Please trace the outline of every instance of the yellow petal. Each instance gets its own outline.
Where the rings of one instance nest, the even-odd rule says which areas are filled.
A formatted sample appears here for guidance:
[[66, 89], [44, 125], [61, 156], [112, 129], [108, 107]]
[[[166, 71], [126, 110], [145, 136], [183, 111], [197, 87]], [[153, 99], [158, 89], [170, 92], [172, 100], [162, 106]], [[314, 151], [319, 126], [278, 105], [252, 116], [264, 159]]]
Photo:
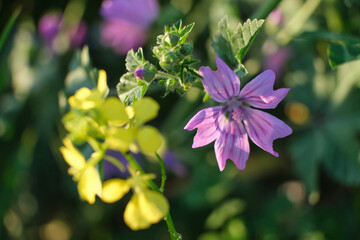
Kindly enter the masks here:
[[84, 157], [73, 145], [70, 139], [66, 138], [63, 141], [63, 142], [65, 146], [64, 147], [60, 147], [60, 152], [61, 152], [63, 156], [65, 161], [72, 167], [76, 169], [81, 169], [85, 166], [86, 162], [85, 158]]
[[135, 117], [136, 124], [139, 126], [148, 121], [154, 119], [157, 115], [160, 107], [158, 103], [150, 97], [146, 97], [134, 103]]
[[130, 190], [131, 186], [131, 185], [127, 180], [119, 179], [112, 179], [105, 181], [103, 184], [102, 193], [101, 197], [103, 201], [107, 203], [111, 203], [115, 202], [119, 200]]
[[134, 106], [127, 106], [125, 109], [125, 110], [127, 114], [129, 119], [132, 119], [135, 115], [135, 111], [133, 107]]
[[158, 222], [165, 217], [169, 210], [169, 205], [167, 199], [160, 193], [150, 190], [146, 190], [138, 194], [139, 196], [139, 205], [141, 209], [141, 212], [144, 218], [146, 218], [149, 222], [153, 224]]
[[90, 166], [86, 168], [86, 169], [82, 174], [78, 182], [78, 191], [81, 198], [85, 200], [92, 205], [95, 201], [96, 197], [96, 195], [101, 196], [101, 182], [99, 174], [97, 170], [92, 166]]
[[72, 108], [74, 108], [84, 110], [88, 110], [95, 107], [100, 101], [102, 97], [99, 91], [97, 90], [91, 90], [85, 87], [80, 89], [73, 96], [69, 97], [69, 103]]
[[133, 230], [138, 230], [145, 229], [151, 226], [151, 224], [143, 215], [140, 209], [139, 201], [139, 197], [138, 194], [134, 194], [133, 196], [127, 205], [124, 212], [124, 220], [127, 225]]
[[107, 84], [107, 76], [105, 71], [103, 70], [99, 70], [98, 82], [97, 87], [98, 90], [103, 96], [108, 93], [109, 90]]
[[144, 153], [153, 153], [157, 151], [157, 150], [161, 145], [161, 136], [157, 129], [155, 127], [149, 126], [144, 126], [138, 130], [136, 138], [137, 141], [141, 151]]
[[121, 151], [127, 151], [129, 147], [129, 145], [131, 145], [134, 140], [134, 134], [133, 129], [115, 128], [110, 128], [107, 133], [106, 142], [107, 145], [112, 149], [117, 149]]
[[125, 111], [125, 107], [124, 106], [118, 98], [114, 97], [110, 97], [105, 100], [105, 101], [101, 107], [101, 113], [104, 119], [108, 121], [110, 125], [111, 124], [114, 125], [118, 125], [120, 126], [128, 122], [128, 120], [129, 120]]

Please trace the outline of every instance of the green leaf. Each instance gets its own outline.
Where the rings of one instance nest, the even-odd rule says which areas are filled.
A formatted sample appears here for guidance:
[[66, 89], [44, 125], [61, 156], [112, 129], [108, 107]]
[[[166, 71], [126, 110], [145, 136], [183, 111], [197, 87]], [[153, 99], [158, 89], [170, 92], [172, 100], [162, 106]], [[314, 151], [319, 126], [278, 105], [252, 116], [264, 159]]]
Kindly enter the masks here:
[[304, 182], [309, 192], [309, 193], [317, 190], [318, 180], [319, 165], [323, 157], [324, 148], [325, 140], [320, 132], [315, 130], [311, 130], [295, 138], [291, 144], [290, 149], [294, 158], [295, 167], [300, 177]]
[[259, 20], [255, 19], [251, 21], [249, 18], [242, 26], [240, 23], [237, 29], [231, 37], [231, 41], [233, 44], [234, 50], [237, 55], [238, 60], [241, 62], [250, 47], [253, 42], [255, 38], [265, 21], [261, 19]]
[[248, 19], [242, 26], [240, 22], [235, 32], [228, 28], [227, 17], [223, 17], [218, 24], [218, 32], [212, 40], [212, 43], [216, 53], [219, 57], [224, 56], [229, 60], [232, 65], [236, 64], [236, 59], [241, 63], [242, 60], [255, 38], [262, 26], [264, 22], [262, 19], [258, 20], [256, 19], [252, 20]]
[[180, 37], [180, 43], [184, 43], [188, 36], [192, 30], [195, 24], [196, 23], [192, 23], [186, 26], [182, 29], [179, 31]]
[[337, 180], [345, 184], [350, 185], [360, 184], [360, 156], [359, 145], [356, 141], [356, 139], [345, 139], [340, 136], [337, 137], [340, 139], [334, 140], [333, 139], [334, 143], [328, 146], [325, 157], [324, 165], [327, 171]]
[[143, 54], [143, 49], [141, 48], [139, 48], [137, 52], [133, 52], [135, 51], [132, 49], [129, 51], [128, 52], [126, 59], [126, 68], [129, 72], [133, 72], [138, 68], [143, 66], [145, 62]]
[[126, 58], [126, 68], [129, 72], [133, 73], [136, 69], [141, 68], [145, 71], [145, 73], [142, 78], [141, 80], [143, 80], [147, 82], [147, 83], [151, 83], [155, 78], [155, 73], [156, 75], [157, 71], [156, 67], [145, 60], [143, 53], [143, 49], [139, 48], [137, 52], [135, 52], [132, 50], [129, 51]]
[[262, 26], [265, 20], [258, 20], [256, 19], [252, 20], [248, 19], [243, 25], [239, 24], [236, 30], [232, 31], [228, 26], [227, 17], [223, 17], [218, 24], [218, 31], [216, 35], [212, 38], [212, 45], [215, 51], [216, 55], [226, 62], [232, 69], [236, 69], [238, 77], [246, 76], [247, 72], [245, 68], [242, 64], [242, 61]]
[[327, 150], [324, 155], [324, 164], [327, 171], [330, 174], [338, 181], [348, 185], [360, 184], [360, 141], [358, 135], [360, 131], [360, 108], [357, 107], [360, 100], [359, 91], [354, 91], [343, 103], [336, 108], [336, 110], [327, 116], [328, 121], [325, 125], [326, 128]]
[[21, 11], [21, 7], [18, 7], [13, 13], [10, 18], [5, 27], [0, 36], [0, 51], [1, 51], [5, 43], [5, 42], [9, 35], [11, 30], [13, 27]]
[[355, 44], [360, 42], [360, 38], [351, 35], [347, 35], [342, 33], [329, 32], [323, 31], [318, 31], [314, 32], [305, 32], [298, 36], [297, 38], [300, 39], [309, 40], [307, 39], [322, 40], [334, 42], [341, 42], [349, 44]]
[[328, 51], [329, 58], [329, 62], [331, 67], [334, 68], [341, 64], [351, 61], [355, 60], [360, 59], [360, 42], [356, 44], [331, 43], [330, 43]]
[[127, 105], [132, 105], [134, 101], [140, 100], [145, 94], [148, 88], [148, 85], [144, 84], [132, 73], [126, 73], [120, 78], [120, 82], [118, 83], [117, 88], [118, 95], [121, 101]]
[[230, 31], [228, 27], [227, 19], [226, 15], [224, 18], [222, 18], [218, 24], [218, 32], [214, 36], [212, 39], [212, 45], [215, 51], [216, 55], [222, 59], [224, 61], [231, 67], [236, 66], [238, 63], [234, 51], [233, 51], [231, 42], [230, 38]]

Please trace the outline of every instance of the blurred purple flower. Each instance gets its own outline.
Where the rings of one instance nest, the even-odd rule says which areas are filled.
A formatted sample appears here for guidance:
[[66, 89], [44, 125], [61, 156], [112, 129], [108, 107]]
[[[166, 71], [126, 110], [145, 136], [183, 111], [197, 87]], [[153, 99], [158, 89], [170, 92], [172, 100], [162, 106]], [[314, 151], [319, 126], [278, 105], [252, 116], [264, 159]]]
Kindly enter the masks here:
[[77, 26], [73, 26], [69, 28], [68, 33], [70, 40], [70, 45], [72, 49], [75, 49], [80, 47], [83, 45], [87, 35], [87, 26], [85, 22], [83, 21], [81, 21]]
[[221, 172], [224, 169], [227, 159], [231, 159], [239, 170], [244, 170], [250, 151], [248, 137], [259, 147], [273, 155], [278, 157], [278, 153], [273, 150], [273, 140], [285, 137], [292, 133], [292, 129], [279, 119], [265, 112], [252, 108], [247, 105], [257, 108], [266, 109], [272, 109], [276, 107], [288, 93], [289, 89], [284, 88], [276, 90], [272, 90], [275, 79], [274, 71], [266, 70], [251, 81], [240, 91], [240, 80], [237, 76], [220, 58], [216, 57], [217, 70], [213, 71], [208, 67], [200, 67], [199, 72], [204, 78], [202, 82], [206, 91], [215, 101], [226, 104], [223, 106], [209, 107], [198, 112], [188, 123], [185, 127], [186, 130], [198, 129], [192, 147], [195, 148], [206, 145], [216, 140], [214, 145], [216, 157]]
[[165, 166], [168, 170], [172, 171], [176, 175], [180, 177], [185, 177], [188, 173], [188, 172], [185, 166], [181, 162], [178, 157], [173, 151], [169, 150], [167, 150], [164, 155], [163, 158]]
[[263, 69], [269, 69], [273, 70], [278, 77], [281, 76], [284, 71], [284, 69], [288, 60], [291, 56], [292, 52], [290, 47], [287, 46], [283, 47], [279, 47], [274, 41], [267, 39], [264, 43], [262, 47], [262, 51], [265, 56], [264, 58], [263, 65]]
[[50, 48], [52, 48], [55, 39], [57, 35], [60, 30], [62, 23], [62, 14], [59, 12], [52, 12], [44, 15], [39, 21], [38, 26], [38, 30], [40, 35], [43, 39], [46, 45]]
[[159, 8], [157, 0], [105, 0], [102, 4], [100, 11], [100, 13], [105, 20], [100, 29], [101, 41], [104, 46], [113, 48], [116, 53], [123, 55], [125, 55], [129, 49], [136, 49], [145, 43], [147, 36], [146, 32], [158, 15]]
[[283, 23], [283, 14], [280, 8], [275, 8], [269, 15], [267, 19], [268, 22], [273, 25], [281, 26]]
[[[38, 30], [40, 35], [48, 49], [53, 53], [56, 49], [55, 42], [57, 37], [61, 34], [62, 28], [64, 27], [63, 22], [63, 16], [61, 12], [51, 12], [44, 15], [39, 21], [38, 26]], [[87, 32], [87, 27], [85, 22], [82, 21], [76, 25], [71, 25], [66, 29], [64, 31], [72, 49], [75, 49], [82, 46], [86, 38]]]
[[281, 76], [283, 72], [287, 61], [291, 54], [291, 49], [288, 47], [285, 47], [281, 48], [277, 48], [274, 52], [269, 55], [265, 57], [264, 68], [265, 69], [270, 69], [274, 71], [277, 76]]
[[126, 170], [122, 171], [116, 166], [112, 163], [108, 161], [105, 160], [103, 166], [104, 180], [119, 177], [124, 179], [130, 176], [129, 172], [128, 172], [127, 168], [129, 164], [122, 152], [114, 150], [107, 150], [106, 153], [106, 155], [110, 156], [118, 160], [125, 168], [125, 169]]

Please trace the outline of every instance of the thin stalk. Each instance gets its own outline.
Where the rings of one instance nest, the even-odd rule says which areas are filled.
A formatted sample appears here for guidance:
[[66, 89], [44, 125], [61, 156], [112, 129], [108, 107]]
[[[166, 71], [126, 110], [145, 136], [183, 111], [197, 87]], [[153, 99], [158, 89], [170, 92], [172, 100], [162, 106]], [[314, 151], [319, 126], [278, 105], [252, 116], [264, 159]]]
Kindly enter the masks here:
[[155, 156], [156, 156], [159, 162], [161, 168], [162, 180], [160, 190], [163, 194], [164, 190], [165, 184], [167, 178], [166, 173], [164, 162], [162, 158], [155, 152]]
[[11, 16], [5, 27], [0, 36], [0, 51], [1, 51], [12, 29], [13, 28], [16, 21], [21, 11], [22, 7], [17, 7]]
[[297, 12], [283, 29], [277, 34], [276, 38], [278, 42], [282, 45], [285, 45], [289, 43], [294, 37], [300, 33], [305, 23], [310, 17], [319, 5], [321, 1], [322, 0], [307, 0]]
[[159, 77], [160, 76], [169, 78], [176, 79], [178, 78], [175, 76], [164, 72], [159, 71], [156, 73]]
[[[145, 172], [132, 156], [129, 152], [127, 155], [126, 153], [126, 157], [132, 167], [136, 170], [143, 174], [145, 174]], [[155, 183], [152, 180], [148, 180], [146, 181], [148, 184], [153, 190], [161, 193], [159, 189]]]
[[114, 157], [107, 155], [105, 155], [104, 157], [104, 161], [105, 160], [111, 163], [117, 167], [118, 167], [120, 171], [125, 171], [125, 168], [123, 164], [118, 161], [119, 160]]
[[[166, 222], [170, 236], [171, 240], [180, 240], [182, 239], [182, 235], [177, 232], [173, 223], [172, 218], [169, 211], [169, 213], [165, 216], [164, 221]], [[126, 154], [126, 157], [132, 167], [136, 170], [143, 174], [145, 174], [144, 170], [141, 167], [132, 156], [131, 154]], [[162, 193], [160, 189], [157, 186], [152, 180], [147, 180], [147, 182], [151, 188], [155, 191]]]

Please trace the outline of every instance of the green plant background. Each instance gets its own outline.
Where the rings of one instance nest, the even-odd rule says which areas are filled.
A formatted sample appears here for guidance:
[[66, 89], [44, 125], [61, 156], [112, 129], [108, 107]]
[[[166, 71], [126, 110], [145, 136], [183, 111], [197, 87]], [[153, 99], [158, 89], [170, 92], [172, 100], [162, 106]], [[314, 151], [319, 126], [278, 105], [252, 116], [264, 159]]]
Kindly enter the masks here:
[[[191, 89], [182, 97], [172, 92], [163, 99], [164, 88], [158, 85], [151, 87], [146, 94], [159, 101], [161, 108], [158, 118], [152, 122], [166, 136], [168, 146], [188, 171], [181, 177], [169, 171], [165, 192], [169, 200], [175, 226], [185, 239], [209, 240], [228, 239], [305, 239], [317, 240], [328, 239], [360, 239], [360, 62], [359, 57], [360, 31], [360, 2], [356, 0], [333, 0], [313, 1], [291, 0], [221, 0], [162, 0], [159, 17], [149, 33], [147, 44], [143, 47], [146, 58], [152, 61], [151, 47], [156, 44], [156, 36], [162, 33], [164, 25], [171, 25], [181, 18], [185, 24], [196, 23], [189, 37], [194, 43], [194, 56], [202, 62], [197, 66], [208, 65], [215, 67], [215, 54], [210, 37], [217, 33], [218, 23], [224, 15], [228, 16], [229, 26], [235, 28], [238, 23], [257, 17], [267, 20], [242, 61], [249, 73], [242, 81], [242, 85], [264, 69], [266, 61], [276, 61], [269, 56], [274, 49], [287, 49], [288, 54], [277, 73], [276, 87], [291, 87], [290, 93], [277, 109], [268, 111], [288, 123], [294, 131], [290, 137], [275, 141], [274, 147], [281, 157], [276, 158], [251, 144], [251, 153], [245, 171], [238, 171], [230, 160], [224, 171], [219, 173], [212, 144], [198, 149], [191, 149], [193, 133], [182, 129], [195, 112], [214, 102], [202, 103], [203, 91]], [[20, 0], [0, 2], [0, 223], [0, 239], [47, 239], [52, 240], [83, 239], [169, 239], [164, 221], [146, 230], [135, 232], [129, 230], [121, 219], [127, 200], [105, 205], [99, 200], [92, 206], [79, 199], [75, 184], [67, 173], [67, 167], [58, 150], [65, 132], [60, 119], [66, 111], [65, 105], [66, 97], [82, 85], [89, 66], [81, 62], [80, 51], [68, 51], [56, 57], [46, 56], [36, 28], [38, 20], [48, 10], [55, 9], [64, 10], [69, 1]], [[100, 45], [98, 37], [101, 20], [99, 13], [101, 2], [80, 1], [84, 11], [83, 17], [89, 28], [87, 41], [92, 67], [107, 70], [110, 95], [116, 95], [115, 89], [120, 77], [125, 73], [125, 56], [117, 56], [111, 50]], [[267, 16], [277, 6], [283, 15], [281, 23], [276, 23]], [[160, 170], [154, 161], [145, 161], [144, 167], [160, 176]]]

